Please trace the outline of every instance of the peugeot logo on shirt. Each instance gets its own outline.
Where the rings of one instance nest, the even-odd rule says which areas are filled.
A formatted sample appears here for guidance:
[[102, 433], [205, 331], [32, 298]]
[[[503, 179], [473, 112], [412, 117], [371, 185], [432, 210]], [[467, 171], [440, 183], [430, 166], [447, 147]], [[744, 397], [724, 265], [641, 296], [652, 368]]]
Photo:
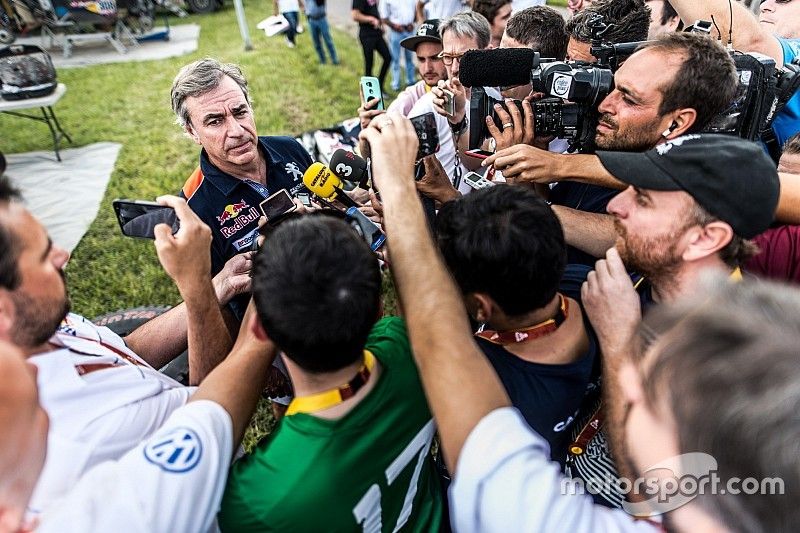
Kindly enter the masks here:
[[184, 473], [190, 471], [196, 467], [202, 457], [202, 443], [196, 432], [189, 428], [180, 427], [171, 430], [154, 438], [145, 446], [144, 451], [145, 458], [151, 463], [158, 466], [164, 471], [172, 473]]

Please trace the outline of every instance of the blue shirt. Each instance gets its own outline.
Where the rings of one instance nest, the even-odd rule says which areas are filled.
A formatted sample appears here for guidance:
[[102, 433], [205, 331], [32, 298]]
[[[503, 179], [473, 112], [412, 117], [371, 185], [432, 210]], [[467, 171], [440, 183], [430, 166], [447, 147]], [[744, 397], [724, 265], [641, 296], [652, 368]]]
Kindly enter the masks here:
[[[599, 344], [589, 322], [586, 317], [584, 321], [590, 344], [586, 352], [575, 361], [567, 364], [542, 364], [523, 360], [501, 346], [479, 337], [474, 339], [494, 368], [509, 396], [512, 403], [521, 413], [529, 425], [549, 442], [552, 460], [565, 463], [567, 446], [571, 441], [572, 427], [578, 417], [588, 391], [596, 387], [599, 356]], [[580, 302], [580, 287], [590, 269], [581, 265], [568, 265], [559, 288], [561, 293]]]
[[[795, 93], [776, 117], [773, 122], [772, 126], [778, 141], [780, 147], [782, 148], [785, 142], [794, 134], [800, 132], [800, 89]], [[790, 63], [800, 55], [800, 39], [786, 39], [778, 37], [778, 40], [783, 50], [784, 60], [784, 64]]]
[[[201, 152], [199, 168], [186, 181], [180, 195], [187, 199], [188, 206], [212, 229], [211, 259], [213, 276], [224, 267], [226, 261], [235, 255], [248, 250], [258, 234], [258, 220], [262, 214], [258, 206], [263, 199], [283, 188], [293, 196], [297, 192], [305, 189], [301, 178], [312, 161], [307, 151], [295, 139], [288, 137], [259, 137], [259, 150], [265, 157], [267, 164], [266, 187], [258, 183], [234, 177], [222, 171], [210, 162], [205, 149]], [[244, 303], [241, 309], [242, 313], [247, 303], [247, 295], [235, 299]], [[239, 315], [238, 303], [232, 306], [235, 314]]]

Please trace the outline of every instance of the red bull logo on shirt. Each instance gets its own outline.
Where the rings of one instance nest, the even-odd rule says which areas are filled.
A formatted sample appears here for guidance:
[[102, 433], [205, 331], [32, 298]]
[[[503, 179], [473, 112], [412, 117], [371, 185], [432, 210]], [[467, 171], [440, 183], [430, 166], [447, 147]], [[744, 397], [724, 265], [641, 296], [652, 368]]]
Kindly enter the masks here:
[[[257, 222], [261, 214], [255, 207], [250, 207], [242, 202], [245, 206], [250, 208], [246, 211], [240, 209], [235, 216], [235, 219], [233, 225], [221, 228], [221, 232], [226, 239], [231, 237], [252, 223]], [[237, 206], [242, 204], [233, 204]]]
[[242, 201], [237, 203], [229, 204], [225, 207], [221, 215], [216, 217], [220, 224], [225, 224], [226, 222], [239, 216], [242, 211], [250, 207], [243, 199]]

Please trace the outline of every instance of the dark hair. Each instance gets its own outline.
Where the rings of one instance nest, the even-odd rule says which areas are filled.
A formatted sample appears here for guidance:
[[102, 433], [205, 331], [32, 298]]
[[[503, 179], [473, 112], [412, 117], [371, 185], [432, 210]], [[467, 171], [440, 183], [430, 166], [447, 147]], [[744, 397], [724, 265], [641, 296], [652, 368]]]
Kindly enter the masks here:
[[655, 50], [667, 55], [683, 55], [683, 61], [670, 85], [663, 89], [663, 97], [659, 112], [661, 116], [680, 108], [692, 108], [696, 110], [697, 116], [687, 133], [700, 131], [717, 115], [728, 107], [733, 100], [737, 88], [738, 80], [735, 64], [728, 53], [720, 43], [708, 36], [695, 33], [673, 32], [661, 36], [653, 42], [642, 46], [639, 50]]
[[19, 251], [19, 242], [12, 230], [2, 223], [3, 216], [2, 211], [8, 207], [8, 204], [19, 199], [19, 194], [17, 190], [11, 186], [9, 179], [0, 175], [0, 287], [11, 291], [17, 288], [21, 282], [21, 277], [17, 266], [17, 262]]
[[[667, 24], [669, 20], [675, 17], [680, 17], [677, 12], [668, 0], [663, 0], [663, 4], [660, 23], [662, 26]], [[679, 31], [683, 29], [683, 21], [679, 18], [679, 22], [676, 31]]]
[[648, 37], [650, 20], [650, 10], [643, 0], [597, 0], [585, 9], [576, 14], [567, 22], [566, 29], [570, 36], [580, 42], [587, 43], [591, 42], [591, 30], [588, 22], [598, 14], [604, 16], [604, 24], [613, 24], [612, 28], [603, 35], [603, 39], [614, 44], [629, 42], [645, 41]]
[[488, 294], [508, 316], [518, 316], [543, 307], [555, 297], [566, 264], [566, 249], [561, 225], [549, 206], [530, 189], [513, 185], [499, 185], [479, 191], [443, 205], [435, 221], [438, 245], [449, 268], [464, 295], [479, 292]]
[[253, 295], [260, 320], [268, 335], [289, 358], [306, 371], [314, 373], [332, 372], [345, 367], [360, 358], [369, 333], [378, 317], [380, 306], [381, 277], [376, 257], [367, 245], [345, 221], [322, 215], [301, 215], [285, 221], [268, 234], [255, 260], [253, 272]]
[[795, 155], [800, 154], [800, 131], [789, 138], [784, 144], [783, 149], [783, 153], [789, 155]]
[[652, 363], [643, 365], [643, 389], [645, 401], [653, 412], [669, 411], [675, 420], [680, 453], [701, 452], [712, 455], [717, 462], [717, 473], [723, 487], [732, 477], [758, 479], [762, 488], [766, 480], [781, 479], [779, 495], [701, 491], [693, 503], [731, 531], [779, 531], [800, 522], [800, 508], [791, 497], [800, 491], [800, 470], [797, 465], [798, 443], [800, 439], [800, 367], [797, 363], [797, 348], [800, 343], [800, 291], [787, 285], [755, 281], [732, 283], [720, 278], [712, 288], [703, 287], [693, 297], [674, 305], [658, 306], [648, 313], [640, 329], [640, 339], [654, 347]]
[[471, 10], [484, 16], [491, 26], [500, 8], [512, 2], [512, 0], [471, 0]]
[[541, 57], [562, 60], [566, 57], [567, 46], [569, 38], [563, 17], [555, 10], [546, 6], [533, 6], [514, 13], [508, 22], [505, 31], [507, 35], [520, 43], [530, 47], [539, 52]]

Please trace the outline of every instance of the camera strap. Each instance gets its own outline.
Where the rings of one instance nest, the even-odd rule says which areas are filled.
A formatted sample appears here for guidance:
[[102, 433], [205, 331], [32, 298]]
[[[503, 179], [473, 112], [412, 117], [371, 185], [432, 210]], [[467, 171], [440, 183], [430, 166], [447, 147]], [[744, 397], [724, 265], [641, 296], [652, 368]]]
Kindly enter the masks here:
[[560, 305], [554, 317], [532, 326], [509, 331], [501, 332], [481, 328], [475, 335], [488, 341], [494, 344], [503, 345], [509, 345], [523, 342], [546, 336], [556, 331], [568, 318], [569, 308], [568, 300], [559, 292]]

